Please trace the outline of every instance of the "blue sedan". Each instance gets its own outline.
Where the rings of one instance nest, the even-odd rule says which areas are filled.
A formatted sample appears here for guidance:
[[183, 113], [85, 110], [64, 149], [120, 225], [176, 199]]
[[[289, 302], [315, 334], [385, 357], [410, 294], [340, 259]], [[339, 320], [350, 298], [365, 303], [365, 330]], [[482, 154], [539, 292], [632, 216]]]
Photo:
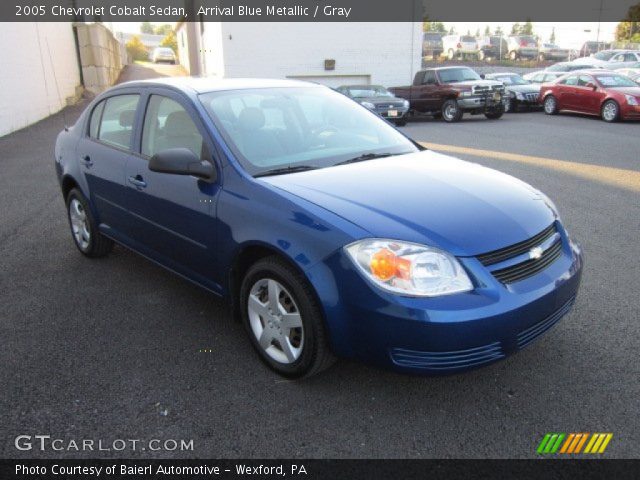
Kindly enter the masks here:
[[75, 246], [87, 257], [107, 256], [115, 241], [229, 301], [264, 363], [287, 378], [310, 376], [330, 366], [336, 357], [350, 357], [402, 371], [433, 374], [454, 372], [487, 364], [525, 347], [559, 321], [572, 307], [579, 287], [582, 264], [581, 250], [564, 229], [554, 204], [542, 192], [506, 174], [423, 149], [372, 112], [327, 87], [295, 81], [180, 78], [124, 83], [101, 94], [89, 105], [74, 126], [60, 133], [55, 146], [55, 163]]

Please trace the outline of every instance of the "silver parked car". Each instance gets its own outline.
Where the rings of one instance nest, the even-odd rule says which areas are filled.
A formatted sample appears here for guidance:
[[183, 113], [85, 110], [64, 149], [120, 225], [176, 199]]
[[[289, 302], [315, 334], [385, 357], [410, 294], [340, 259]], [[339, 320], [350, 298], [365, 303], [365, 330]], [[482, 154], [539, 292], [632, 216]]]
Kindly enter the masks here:
[[176, 63], [176, 56], [174, 52], [171, 48], [165, 47], [158, 47], [153, 50], [151, 56], [151, 60], [153, 63], [166, 62], [174, 64]]

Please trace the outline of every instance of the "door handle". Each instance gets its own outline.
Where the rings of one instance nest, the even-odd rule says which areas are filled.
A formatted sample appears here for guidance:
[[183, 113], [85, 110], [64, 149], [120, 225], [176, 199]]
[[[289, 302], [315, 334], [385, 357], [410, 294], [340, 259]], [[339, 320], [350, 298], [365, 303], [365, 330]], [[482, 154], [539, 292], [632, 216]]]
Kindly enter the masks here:
[[134, 185], [138, 188], [145, 188], [147, 185], [145, 181], [143, 179], [141, 175], [136, 175], [138, 176], [129, 176], [128, 179], [129, 182]]
[[82, 161], [86, 167], [91, 167], [93, 164], [89, 155], [85, 155], [82, 159]]

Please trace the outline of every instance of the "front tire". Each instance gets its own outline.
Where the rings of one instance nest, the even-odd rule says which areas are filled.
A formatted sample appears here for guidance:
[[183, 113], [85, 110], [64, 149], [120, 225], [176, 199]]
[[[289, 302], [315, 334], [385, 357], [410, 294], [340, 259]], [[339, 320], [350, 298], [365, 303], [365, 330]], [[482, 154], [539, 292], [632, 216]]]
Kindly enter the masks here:
[[477, 56], [478, 61], [482, 61], [486, 58], [485, 57], [484, 51], [480, 50], [477, 55]]
[[549, 95], [544, 99], [543, 106], [545, 114], [550, 115], [554, 115], [558, 113], [558, 106], [556, 98], [553, 95]]
[[453, 60], [455, 55], [453, 49], [449, 49], [447, 56], [448, 60]]
[[517, 109], [516, 101], [509, 97], [508, 97], [505, 102], [504, 107], [504, 112], [506, 113], [510, 113], [516, 111]]
[[79, 189], [74, 188], [68, 193], [66, 202], [68, 218], [71, 231], [74, 242], [79, 251], [86, 256], [94, 258], [106, 256], [113, 249], [113, 241], [101, 234], [89, 206], [89, 202]]
[[463, 113], [455, 99], [450, 99], [445, 101], [442, 107], [442, 117], [445, 122], [452, 123], [460, 121], [462, 119]]
[[486, 112], [485, 114], [485, 118], [493, 120], [501, 118], [505, 112], [504, 108], [502, 105], [492, 111]]
[[331, 366], [335, 359], [329, 348], [322, 312], [311, 287], [303, 276], [285, 261], [276, 256], [262, 259], [249, 268], [242, 282], [240, 293], [241, 317], [253, 345], [263, 362], [279, 374], [288, 378], [308, 377], [316, 374]]
[[515, 51], [511, 51], [509, 55], [510, 60], [515, 61], [517, 61], [518, 57], [517, 52]]
[[604, 121], [610, 123], [616, 122], [619, 119], [620, 111], [619, 105], [613, 100], [608, 100], [602, 105], [601, 112], [601, 116]]

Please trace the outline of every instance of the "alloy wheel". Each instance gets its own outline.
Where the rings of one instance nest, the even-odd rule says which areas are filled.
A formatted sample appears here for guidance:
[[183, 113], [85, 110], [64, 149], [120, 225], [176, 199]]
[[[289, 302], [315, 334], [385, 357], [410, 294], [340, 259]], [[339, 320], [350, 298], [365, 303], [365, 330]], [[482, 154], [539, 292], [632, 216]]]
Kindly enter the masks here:
[[606, 121], [611, 122], [615, 120], [618, 114], [618, 109], [616, 104], [612, 102], [607, 102], [603, 108], [602, 116]]
[[457, 111], [457, 107], [452, 103], [446, 105], [443, 114], [446, 119], [449, 120], [453, 119], [455, 116]]
[[544, 103], [544, 107], [545, 113], [549, 114], [553, 114], [555, 112], [556, 108], [556, 102], [554, 97], [550, 96], [545, 99]]
[[76, 242], [81, 250], [87, 250], [91, 239], [87, 220], [87, 216], [83, 205], [77, 198], [73, 198], [69, 204], [69, 216], [73, 235]]
[[301, 355], [304, 345], [304, 332], [300, 310], [290, 292], [279, 282], [270, 278], [264, 278], [257, 281], [251, 288], [248, 298], [248, 313], [250, 326], [253, 334], [258, 341], [259, 345], [270, 358], [282, 364], [290, 364], [295, 362]]

